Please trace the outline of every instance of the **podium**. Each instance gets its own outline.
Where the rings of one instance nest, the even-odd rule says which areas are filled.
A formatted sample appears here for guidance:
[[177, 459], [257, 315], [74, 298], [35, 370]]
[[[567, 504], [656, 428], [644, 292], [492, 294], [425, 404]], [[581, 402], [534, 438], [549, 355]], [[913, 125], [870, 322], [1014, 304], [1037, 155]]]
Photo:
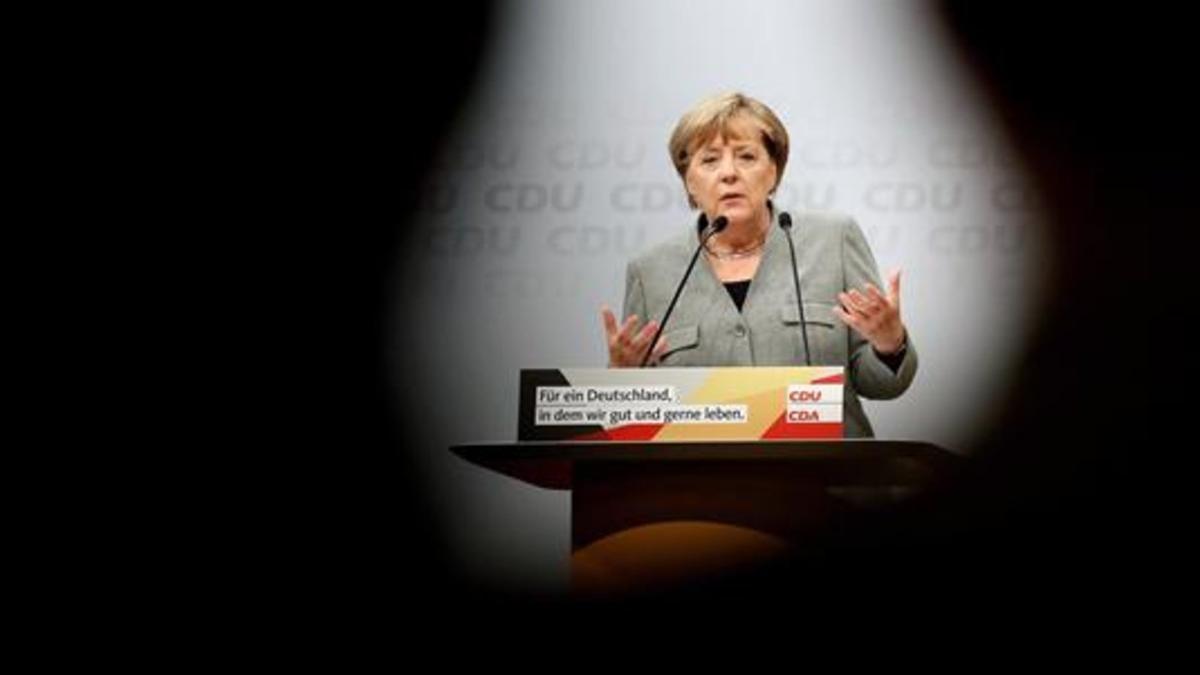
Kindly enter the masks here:
[[450, 450], [466, 461], [542, 488], [571, 491], [571, 575], [573, 592], [586, 595], [657, 589], [730, 572], [800, 551], [811, 537], [837, 528], [845, 516], [897, 503], [953, 472], [960, 457], [935, 445], [925, 442], [848, 439], [809, 441], [636, 442], [539, 441], [456, 445]]

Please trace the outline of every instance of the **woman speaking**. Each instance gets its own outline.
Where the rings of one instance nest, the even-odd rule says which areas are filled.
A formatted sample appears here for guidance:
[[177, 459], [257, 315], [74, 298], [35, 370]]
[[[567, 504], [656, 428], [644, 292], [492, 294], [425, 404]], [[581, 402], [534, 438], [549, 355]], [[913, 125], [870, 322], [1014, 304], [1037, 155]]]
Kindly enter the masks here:
[[[891, 274], [884, 292], [873, 256], [859, 226], [849, 215], [804, 210], [793, 215], [777, 212], [771, 201], [788, 161], [788, 132], [768, 106], [738, 92], [705, 99], [682, 116], [668, 142], [671, 158], [688, 194], [689, 204], [700, 212], [694, 227], [636, 257], [627, 265], [622, 323], [605, 307], [602, 311], [611, 367], [636, 367], [644, 362], [669, 367], [840, 365], [846, 367], [845, 437], [870, 437], [874, 434], [858, 398], [893, 399], [909, 388], [917, 369], [917, 355], [900, 315], [900, 272]], [[669, 323], [651, 351], [650, 345], [697, 247], [703, 242], [701, 257], [670, 315]], [[789, 237], [793, 240], [802, 304], [798, 304]]]

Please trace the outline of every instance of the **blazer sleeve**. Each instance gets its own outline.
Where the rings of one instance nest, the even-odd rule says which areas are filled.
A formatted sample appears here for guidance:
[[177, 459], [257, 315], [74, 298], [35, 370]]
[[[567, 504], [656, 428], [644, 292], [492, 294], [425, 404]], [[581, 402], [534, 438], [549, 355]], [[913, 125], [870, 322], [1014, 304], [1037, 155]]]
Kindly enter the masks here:
[[[851, 379], [858, 394], [870, 399], [891, 399], [900, 396], [911, 384], [916, 374], [918, 359], [911, 331], [906, 335], [907, 347], [898, 369], [893, 372], [889, 366], [880, 359], [868, 341], [854, 329], [848, 327], [849, 341], [849, 362], [847, 375]], [[842, 251], [844, 279], [843, 290], [857, 289], [861, 291], [865, 284], [871, 283], [881, 290], [885, 288], [880, 279], [876, 262], [860, 226], [853, 218], [847, 218], [843, 232]]]

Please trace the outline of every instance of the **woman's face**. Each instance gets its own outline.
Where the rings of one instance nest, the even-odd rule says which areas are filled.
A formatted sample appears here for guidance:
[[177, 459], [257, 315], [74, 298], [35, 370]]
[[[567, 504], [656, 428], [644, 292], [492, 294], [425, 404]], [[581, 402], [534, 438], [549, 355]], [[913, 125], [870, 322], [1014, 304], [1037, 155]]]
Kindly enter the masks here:
[[767, 199], [775, 186], [777, 169], [761, 140], [761, 130], [752, 121], [743, 117], [734, 117], [723, 137], [719, 134], [693, 151], [686, 174], [687, 190], [697, 204], [711, 219], [723, 214], [732, 222], [749, 222], [766, 210]]

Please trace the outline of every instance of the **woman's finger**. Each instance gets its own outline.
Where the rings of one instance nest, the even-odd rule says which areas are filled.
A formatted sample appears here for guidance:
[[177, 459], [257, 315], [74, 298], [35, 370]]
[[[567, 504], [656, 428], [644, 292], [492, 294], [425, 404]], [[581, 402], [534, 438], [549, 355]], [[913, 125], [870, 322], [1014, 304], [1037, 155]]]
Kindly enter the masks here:
[[847, 312], [841, 308], [835, 306], [833, 309], [834, 314], [844, 323], [861, 332], [859, 319], [855, 316]]
[[888, 276], [888, 297], [889, 303], [899, 311], [900, 303], [900, 280], [902, 270], [898, 268]]
[[855, 304], [855, 308], [865, 312], [869, 310], [871, 306], [870, 303], [864, 294], [856, 289], [850, 289], [849, 294]]
[[618, 333], [617, 338], [617, 342], [623, 345], [627, 345], [631, 342], [633, 329], [636, 327], [638, 320], [636, 315], [631, 315], [625, 320]]
[[861, 300], [856, 300], [850, 293], [842, 292], [837, 295], [842, 305], [843, 310], [847, 313], [859, 317], [865, 318], [867, 314], [865, 310], [861, 305]]
[[601, 313], [603, 325], [610, 342], [617, 334], [619, 330], [615, 316], [608, 306], [603, 305], [601, 309]]
[[643, 351], [647, 348], [657, 329], [657, 322], [651, 321], [646, 323], [633, 339], [631, 343], [639, 352]]
[[851, 290], [852, 297], [858, 302], [857, 310], [860, 311], [867, 320], [872, 321], [877, 320], [882, 314], [886, 307], [886, 302], [882, 303], [876, 300], [869, 295], [869, 291], [865, 293], [857, 290]]
[[867, 300], [873, 304], [881, 307], [885, 307], [889, 305], [888, 300], [877, 287], [869, 283], [865, 285]]

